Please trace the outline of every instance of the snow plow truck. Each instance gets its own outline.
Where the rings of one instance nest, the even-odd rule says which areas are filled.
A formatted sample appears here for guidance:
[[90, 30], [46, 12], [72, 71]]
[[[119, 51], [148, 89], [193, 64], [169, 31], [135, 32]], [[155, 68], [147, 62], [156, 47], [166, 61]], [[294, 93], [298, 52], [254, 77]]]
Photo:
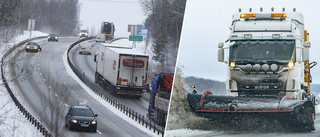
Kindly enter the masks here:
[[[286, 12], [284, 8], [279, 12], [275, 12], [272, 7], [270, 12], [264, 12], [261, 7], [259, 12], [252, 12], [251, 7], [248, 12], [242, 14], [241, 9], [233, 15], [231, 29], [231, 33], [228, 40], [228, 46], [224, 46], [224, 42], [218, 43], [218, 61], [228, 64], [227, 69], [227, 78], [226, 83], [227, 95], [216, 95], [212, 92], [207, 91], [202, 94], [196, 93], [195, 90], [187, 95], [189, 105], [192, 111], [198, 116], [213, 119], [248, 119], [253, 118], [278, 120], [283, 128], [289, 130], [296, 130], [309, 132], [315, 130], [314, 122], [315, 116], [315, 98], [310, 91], [310, 86], [311, 80], [310, 69], [316, 65], [316, 62], [309, 63], [309, 49], [311, 45], [309, 41], [308, 34], [304, 27], [303, 15], [294, 8], [292, 12]], [[229, 56], [226, 62], [224, 58], [224, 50], [228, 50]]]

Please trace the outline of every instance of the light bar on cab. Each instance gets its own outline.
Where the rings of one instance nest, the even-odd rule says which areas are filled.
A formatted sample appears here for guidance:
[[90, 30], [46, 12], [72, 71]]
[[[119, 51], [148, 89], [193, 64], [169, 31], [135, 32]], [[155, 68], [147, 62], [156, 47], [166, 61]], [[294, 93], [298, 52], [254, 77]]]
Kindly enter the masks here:
[[255, 17], [255, 14], [240, 14], [240, 18], [250, 18]]
[[273, 13], [272, 12], [271, 17], [281, 17], [286, 18], [287, 16], [287, 14], [285, 13]]
[[[259, 16], [260, 14], [257, 16], [256, 14], [252, 13], [245, 13], [247, 14], [244, 13], [242, 14], [240, 14], [240, 18], [253, 18], [257, 17], [258, 18], [262, 18]], [[279, 17], [286, 18], [287, 16], [287, 14], [285, 13], [271, 13], [270, 17]], [[262, 17], [267, 17], [265, 15]]]

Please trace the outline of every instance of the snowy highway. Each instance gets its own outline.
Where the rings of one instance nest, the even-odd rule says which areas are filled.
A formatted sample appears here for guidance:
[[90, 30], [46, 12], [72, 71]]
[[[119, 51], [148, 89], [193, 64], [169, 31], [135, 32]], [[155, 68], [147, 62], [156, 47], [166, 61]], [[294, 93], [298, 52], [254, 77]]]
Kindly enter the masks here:
[[[42, 47], [42, 51], [36, 53], [21, 51], [11, 59], [13, 63], [6, 66], [6, 70], [13, 70], [6, 74], [8, 78], [13, 81], [10, 85], [14, 90], [18, 98], [33, 115], [38, 119], [56, 136], [108, 136], [112, 137], [125, 136], [129, 137], [132, 136], [152, 136], [129, 123], [114, 112], [108, 109], [98, 101], [87, 93], [66, 71], [63, 61], [63, 56], [65, 52], [71, 44], [79, 39], [78, 37], [61, 37], [58, 42], [48, 42], [47, 39], [36, 40]], [[98, 114], [97, 121], [98, 119], [98, 129], [97, 133], [77, 131], [69, 131], [65, 126], [64, 118], [70, 105], [81, 105], [90, 106], [94, 113]]]
[[[73, 57], [71, 59], [76, 68], [82, 73], [86, 73], [85, 74], [90, 80], [90, 81], [94, 82], [96, 68], [96, 64], [94, 61], [94, 56], [98, 48], [100, 43], [96, 43], [93, 39], [91, 42], [92, 42], [93, 46], [91, 55], [81, 55], [77, 52], [79, 52], [79, 47], [77, 46], [75, 46], [71, 52], [72, 53], [71, 57]], [[106, 93], [124, 104], [129, 107], [133, 109], [137, 112], [141, 114], [146, 116], [147, 114], [149, 102], [141, 98], [141, 99], [128, 96], [116, 96], [109, 93], [111, 92], [106, 91]], [[122, 41], [122, 43], [127, 43], [131, 44], [131, 42], [127, 39], [123, 39], [118, 41]]]

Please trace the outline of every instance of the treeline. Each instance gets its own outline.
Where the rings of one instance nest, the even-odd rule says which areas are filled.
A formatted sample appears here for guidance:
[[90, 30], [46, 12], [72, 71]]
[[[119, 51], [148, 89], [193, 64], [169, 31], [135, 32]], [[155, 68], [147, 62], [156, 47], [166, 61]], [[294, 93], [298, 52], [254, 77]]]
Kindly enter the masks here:
[[145, 26], [148, 27], [148, 32], [151, 37], [153, 45], [153, 53], [155, 54], [152, 58], [160, 63], [160, 66], [156, 67], [161, 69], [157, 71], [168, 72], [174, 72], [176, 61], [181, 32], [184, 14], [186, 2], [186, 0], [140, 0], [143, 8], [145, 12], [148, 16], [145, 22]]
[[[2, 40], [5, 39], [7, 40], [14, 36], [17, 32], [18, 29], [20, 33], [21, 32], [28, 29], [28, 19], [35, 19], [35, 30], [37, 30], [48, 33], [56, 33], [62, 35], [68, 35], [75, 34], [76, 30], [76, 26], [78, 25], [79, 15], [80, 6], [78, 0], [0, 0], [0, 31], [5, 32], [0, 35]], [[9, 38], [3, 38], [7, 36]]]
[[70, 35], [75, 33], [76, 27], [78, 25], [79, 15], [78, 10], [79, 12], [79, 5], [78, 0], [21, 0], [20, 3], [19, 7], [18, 7], [21, 12], [20, 13], [20, 24], [23, 30], [27, 29], [28, 19], [35, 19], [35, 30], [38, 30], [49, 33], [57, 33], [61, 35]]
[[[212, 92], [214, 94], [225, 95], [226, 93], [226, 87], [225, 82], [218, 81], [214, 80], [207, 79], [194, 77], [192, 76], [188, 76], [190, 77], [185, 77], [184, 80], [189, 86], [190, 87], [193, 85], [196, 87], [196, 91], [199, 93], [204, 93], [202, 92], [208, 91]], [[192, 92], [191, 88], [190, 88], [190, 92]]]

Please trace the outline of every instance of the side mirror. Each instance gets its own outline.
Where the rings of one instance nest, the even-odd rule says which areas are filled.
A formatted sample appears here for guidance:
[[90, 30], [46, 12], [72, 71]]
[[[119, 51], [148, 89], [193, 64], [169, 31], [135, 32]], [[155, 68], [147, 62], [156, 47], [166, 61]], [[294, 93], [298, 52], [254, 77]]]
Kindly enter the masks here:
[[309, 61], [309, 48], [303, 48], [302, 51], [302, 61]]
[[97, 114], [93, 115], [96, 117], [99, 115]]
[[221, 48], [219, 49], [218, 50], [218, 61], [220, 62], [224, 62], [224, 50], [225, 49]]
[[306, 48], [310, 48], [311, 47], [311, 43], [308, 41], [307, 41], [303, 43], [303, 46]]
[[96, 62], [97, 55], [94, 55], [94, 62]]
[[223, 42], [220, 42], [218, 45], [218, 49], [219, 47], [218, 52], [218, 61], [220, 62], [224, 62], [224, 51], [223, 46], [224, 46]]
[[218, 44], [218, 48], [223, 48], [223, 44], [224, 46], [223, 42], [221, 42]]

